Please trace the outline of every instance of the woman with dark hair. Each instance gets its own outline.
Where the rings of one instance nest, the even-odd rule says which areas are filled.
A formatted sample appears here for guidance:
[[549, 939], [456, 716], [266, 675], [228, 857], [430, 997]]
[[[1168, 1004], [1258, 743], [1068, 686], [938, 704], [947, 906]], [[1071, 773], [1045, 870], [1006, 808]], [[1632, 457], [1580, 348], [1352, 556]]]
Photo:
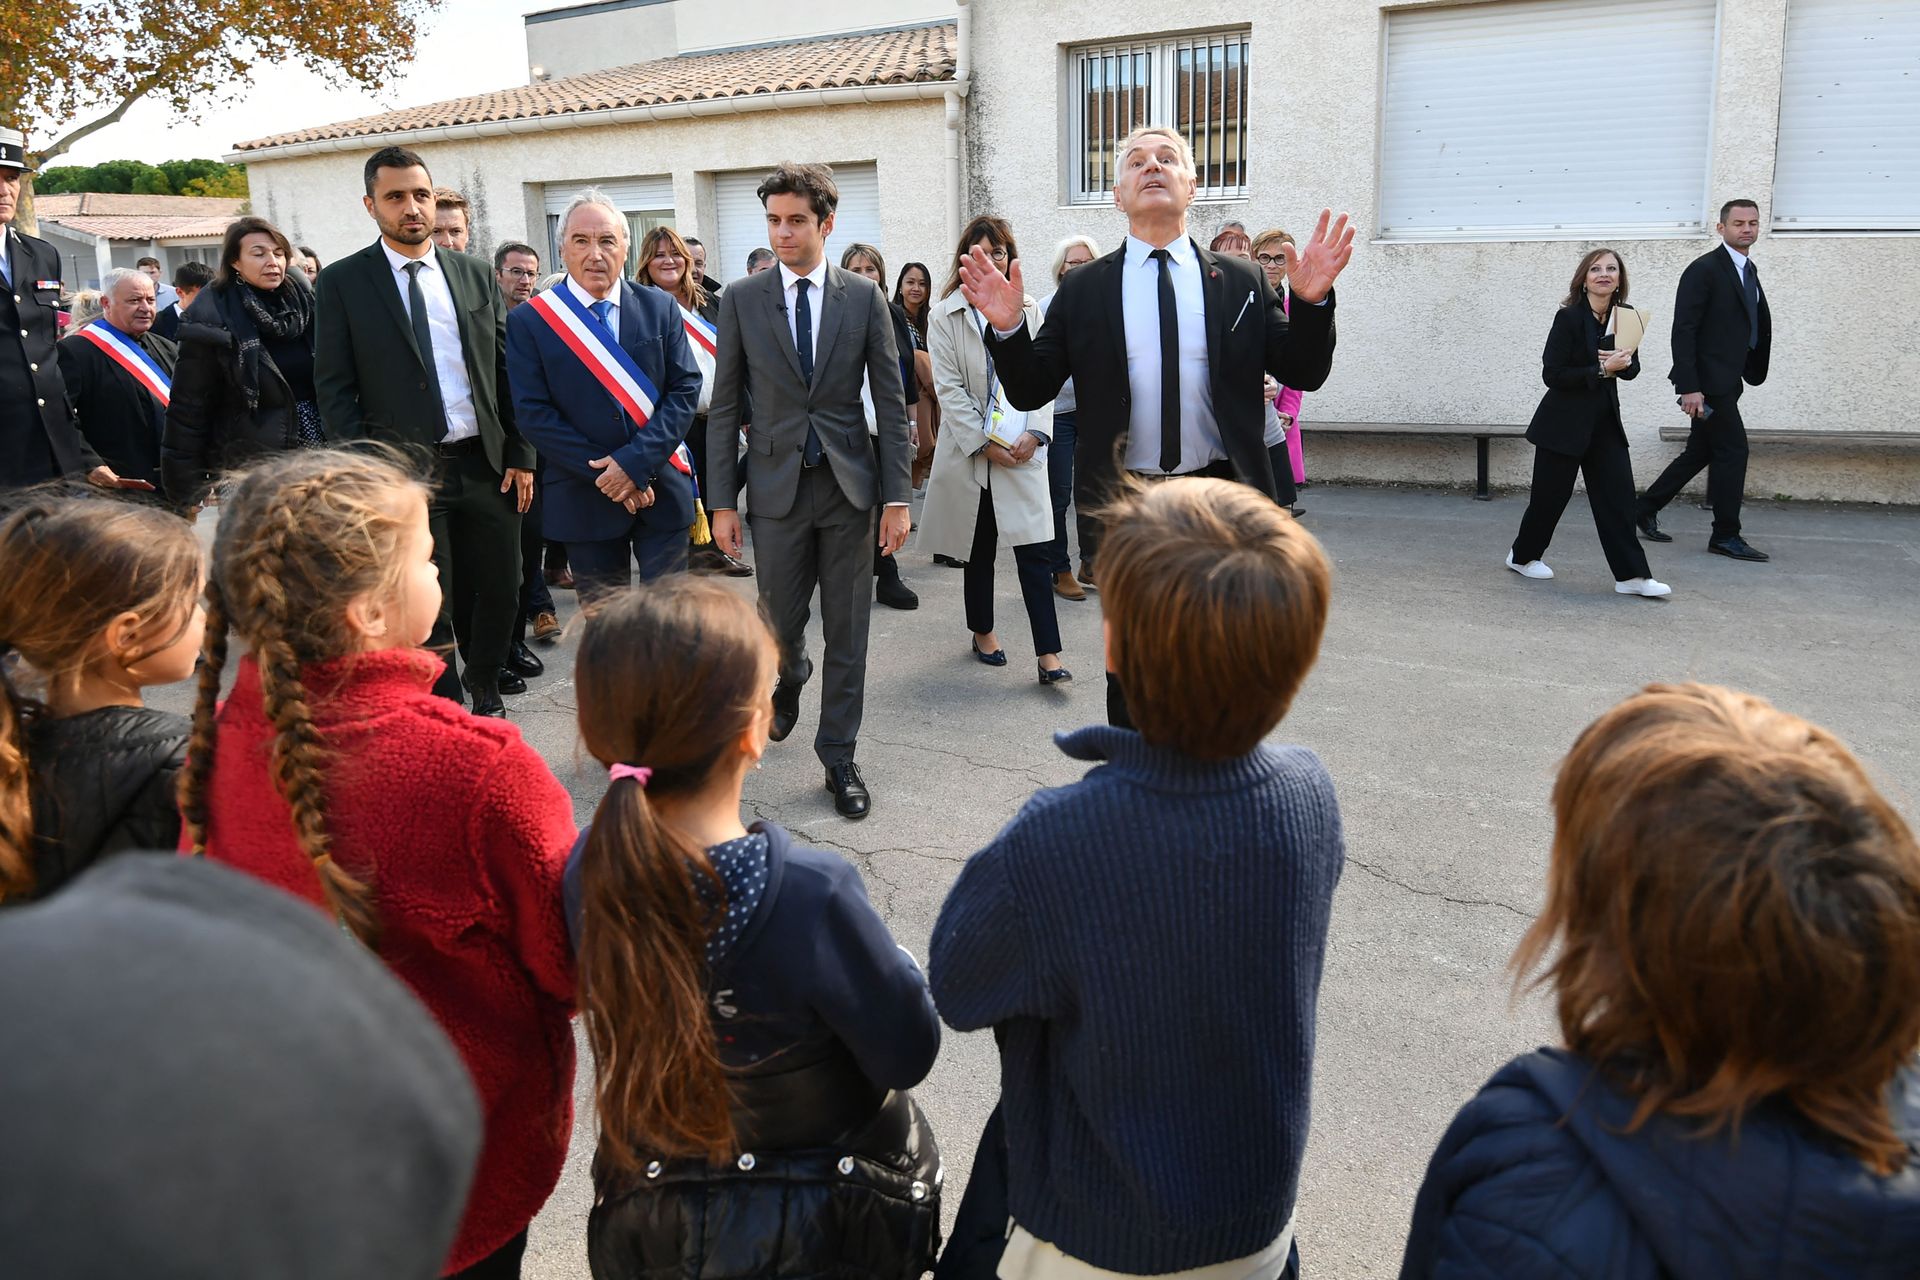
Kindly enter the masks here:
[[893, 299], [894, 305], [907, 319], [914, 343], [913, 380], [918, 396], [915, 411], [916, 448], [911, 483], [916, 491], [922, 491], [926, 483], [939, 426], [939, 406], [933, 383], [931, 364], [926, 345], [926, 331], [933, 291], [930, 271], [923, 263], [909, 262], [900, 270]]
[[1565, 1046], [1524, 1054], [1498, 1071], [1442, 1137], [1416, 1201], [1400, 1280], [1773, 1280], [1777, 1277], [1911, 1278], [1920, 1248], [1920, 924], [1920, 845], [1855, 757], [1830, 733], [1751, 695], [1709, 685], [1653, 685], [1606, 712], [1580, 735], [1562, 766], [1552, 794], [1554, 825], [1544, 908], [1514, 954], [1513, 973], [1552, 991]]
[[[1009, 662], [994, 633], [993, 571], [999, 542], [1011, 544], [1043, 686], [1072, 681], [1060, 658], [1062, 648], [1051, 578], [1053, 519], [1046, 456], [1051, 440], [1052, 406], [1022, 412], [1012, 408], [999, 384], [984, 339], [985, 320], [960, 293], [958, 263], [980, 244], [1003, 276], [1018, 251], [1009, 223], [985, 214], [970, 220], [954, 253], [954, 268], [930, 320], [929, 345], [945, 426], [936, 450], [920, 532], [921, 546], [964, 563], [964, 599], [972, 654], [983, 664], [1002, 668]], [[1028, 330], [1037, 332], [1041, 323], [1039, 305], [1029, 296], [1022, 305]]]
[[167, 498], [185, 509], [202, 504], [217, 474], [261, 455], [325, 443], [314, 383], [314, 291], [304, 275], [289, 270], [292, 249], [285, 235], [266, 219], [249, 216], [237, 219], [227, 228], [214, 281], [197, 295], [182, 316], [178, 333], [179, 357], [173, 379], [162, 445], [162, 477]]
[[[905, 310], [896, 303], [890, 306], [908, 423], [914, 432], [913, 442], [918, 449], [918, 405], [920, 394], [914, 359], [915, 346], [914, 335]], [[875, 601], [896, 609], [909, 610], [917, 608], [919, 598], [901, 579], [898, 557], [882, 555], [876, 543], [874, 558]], [[884, 296], [886, 270], [883, 258], [876, 246], [855, 242], [844, 251], [840, 263], [842, 268], [873, 281]], [[870, 436], [878, 466], [877, 419], [871, 401], [870, 387], [863, 381], [862, 394]]]
[[1671, 595], [1671, 587], [1654, 579], [1634, 526], [1636, 494], [1628, 445], [1619, 409], [1618, 380], [1637, 378], [1641, 368], [1637, 350], [1647, 317], [1627, 304], [1628, 281], [1623, 259], [1613, 250], [1600, 247], [1583, 256], [1553, 322], [1543, 354], [1543, 378], [1547, 387], [1526, 434], [1536, 449], [1530, 500], [1505, 562], [1508, 568], [1528, 579], [1550, 579], [1555, 575], [1542, 559], [1571, 494], [1576, 476], [1583, 475], [1596, 528], [1619, 594], [1654, 597]]

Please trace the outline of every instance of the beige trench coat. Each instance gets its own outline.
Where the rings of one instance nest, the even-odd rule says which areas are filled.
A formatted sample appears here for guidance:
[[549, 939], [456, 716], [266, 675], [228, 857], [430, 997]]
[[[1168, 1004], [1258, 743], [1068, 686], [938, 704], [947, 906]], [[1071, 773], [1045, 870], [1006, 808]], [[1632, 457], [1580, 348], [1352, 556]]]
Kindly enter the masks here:
[[[989, 389], [986, 350], [976, 316], [959, 291], [933, 304], [928, 319], [928, 344], [941, 420], [916, 548], [922, 553], [967, 560], [971, 555], [982, 488], [990, 487], [999, 546], [1010, 547], [1052, 540], [1054, 529], [1047, 471], [1048, 448], [1038, 448], [1028, 463], [1012, 468], [995, 466], [981, 453], [987, 442], [983, 413]], [[1025, 428], [1049, 439], [1052, 433], [1052, 406], [1029, 412]], [[1042, 322], [1037, 304], [1030, 296], [1023, 301], [1028, 330], [1037, 333]]]

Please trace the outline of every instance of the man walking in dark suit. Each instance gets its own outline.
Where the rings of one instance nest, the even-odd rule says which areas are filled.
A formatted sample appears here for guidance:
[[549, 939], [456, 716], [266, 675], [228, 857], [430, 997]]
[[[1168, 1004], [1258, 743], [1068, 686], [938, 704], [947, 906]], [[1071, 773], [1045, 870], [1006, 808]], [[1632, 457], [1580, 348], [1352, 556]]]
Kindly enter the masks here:
[[[781, 645], [781, 665], [771, 737], [782, 741], [798, 721], [800, 689], [813, 672], [804, 640], [812, 596], [819, 587], [825, 644], [821, 718], [814, 742], [839, 814], [856, 819], [866, 817], [872, 800], [853, 758], [862, 716], [876, 535], [883, 554], [895, 554], [909, 535], [912, 451], [889, 304], [873, 281], [827, 264], [824, 241], [832, 232], [838, 193], [830, 171], [823, 166], [786, 164], [758, 187], [778, 268], [731, 283], [721, 297], [715, 377], [708, 421], [710, 505], [715, 542], [736, 558], [742, 550], [735, 447], [749, 383], [753, 394], [746, 484], [762, 598]], [[861, 396], [863, 376], [870, 386], [879, 434], [870, 441]]]
[[[505, 716], [500, 693], [524, 691], [522, 678], [504, 670], [520, 593], [519, 516], [531, 501], [533, 450], [518, 434], [505, 388], [505, 308], [485, 262], [432, 244], [435, 194], [425, 162], [405, 148], [387, 147], [375, 153], [364, 166], [365, 206], [381, 230], [376, 243], [323, 269], [316, 285], [315, 386], [328, 439], [368, 438], [430, 454], [436, 462], [430, 520], [446, 606], [430, 643], [448, 653], [448, 668], [435, 692], [459, 702], [463, 683], [478, 715]], [[451, 642], [456, 638], [467, 669], [457, 676]]]
[[176, 345], [153, 331], [157, 309], [154, 286], [146, 272], [122, 268], [109, 271], [102, 283], [103, 315], [89, 326], [62, 339], [58, 345], [59, 364], [77, 425], [88, 443], [120, 478], [160, 486], [161, 444], [178, 352]]
[[1748, 254], [1760, 230], [1758, 205], [1751, 200], [1735, 199], [1724, 204], [1716, 229], [1723, 243], [1688, 265], [1678, 284], [1672, 330], [1673, 365], [1670, 376], [1692, 425], [1686, 447], [1639, 499], [1636, 522], [1645, 538], [1663, 543], [1673, 539], [1658, 526], [1657, 515], [1702, 468], [1708, 468], [1708, 494], [1714, 513], [1708, 551], [1738, 560], [1762, 562], [1770, 558], [1741, 538], [1740, 514], [1749, 450], [1738, 404], [1743, 383], [1759, 386], [1767, 377], [1771, 342], [1771, 311]]
[[[1330, 371], [1334, 340], [1333, 282], [1352, 256], [1353, 233], [1344, 214], [1333, 226], [1326, 211], [1304, 247], [1287, 247], [1294, 304], [1290, 317], [1256, 265], [1207, 251], [1188, 237], [1186, 218], [1198, 181], [1186, 139], [1170, 127], [1138, 128], [1119, 145], [1115, 203], [1129, 218], [1129, 233], [1122, 247], [1064, 276], [1038, 335], [1030, 336], [1021, 319], [1022, 275], [1018, 262], [1003, 276], [980, 245], [960, 265], [962, 292], [994, 328], [988, 343], [995, 368], [1013, 407], [1033, 410], [1053, 400], [1069, 377], [1078, 395], [1075, 498], [1083, 512], [1105, 507], [1119, 478], [1115, 461], [1144, 481], [1190, 476], [1236, 479], [1275, 498], [1275, 480], [1264, 438], [1264, 374], [1307, 392], [1321, 388]], [[1109, 720], [1129, 726], [1122, 689], [1108, 674]], [[1098, 579], [1097, 547], [1081, 551]]]
[[545, 533], [563, 542], [582, 598], [628, 585], [634, 561], [644, 582], [687, 567], [687, 530], [695, 515], [690, 460], [682, 447], [698, 402], [702, 381], [676, 303], [662, 291], [626, 280], [627, 226], [617, 207], [599, 191], [583, 192], [571, 202], [560, 224], [560, 253], [567, 278], [513, 310], [508, 318], [508, 369], [518, 424], [541, 458]]

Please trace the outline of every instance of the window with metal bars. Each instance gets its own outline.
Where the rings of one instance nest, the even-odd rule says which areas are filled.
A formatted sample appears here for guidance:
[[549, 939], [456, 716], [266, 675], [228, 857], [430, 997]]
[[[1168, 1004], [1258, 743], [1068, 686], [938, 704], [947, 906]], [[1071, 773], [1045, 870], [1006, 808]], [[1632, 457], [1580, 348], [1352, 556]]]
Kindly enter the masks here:
[[1068, 55], [1068, 200], [1073, 203], [1106, 203], [1117, 175], [1115, 148], [1133, 129], [1150, 124], [1172, 124], [1187, 140], [1193, 152], [1198, 179], [1196, 199], [1233, 199], [1247, 196], [1247, 78], [1250, 37], [1249, 31], [1205, 33], [1150, 41], [1108, 43], [1071, 49]]

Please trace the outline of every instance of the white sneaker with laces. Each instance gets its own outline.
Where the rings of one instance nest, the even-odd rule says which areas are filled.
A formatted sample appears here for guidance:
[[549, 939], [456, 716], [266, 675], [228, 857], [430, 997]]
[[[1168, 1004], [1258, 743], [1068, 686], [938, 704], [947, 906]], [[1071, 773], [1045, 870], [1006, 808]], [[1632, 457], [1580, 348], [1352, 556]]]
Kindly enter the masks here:
[[1652, 598], [1669, 596], [1673, 589], [1667, 584], [1651, 578], [1634, 578], [1616, 582], [1614, 590], [1619, 594], [1636, 595]]
[[1524, 564], [1515, 562], [1511, 550], [1507, 554], [1505, 561], [1506, 567], [1527, 578], [1540, 580], [1551, 579], [1555, 576], [1553, 570], [1542, 561], [1535, 559]]

